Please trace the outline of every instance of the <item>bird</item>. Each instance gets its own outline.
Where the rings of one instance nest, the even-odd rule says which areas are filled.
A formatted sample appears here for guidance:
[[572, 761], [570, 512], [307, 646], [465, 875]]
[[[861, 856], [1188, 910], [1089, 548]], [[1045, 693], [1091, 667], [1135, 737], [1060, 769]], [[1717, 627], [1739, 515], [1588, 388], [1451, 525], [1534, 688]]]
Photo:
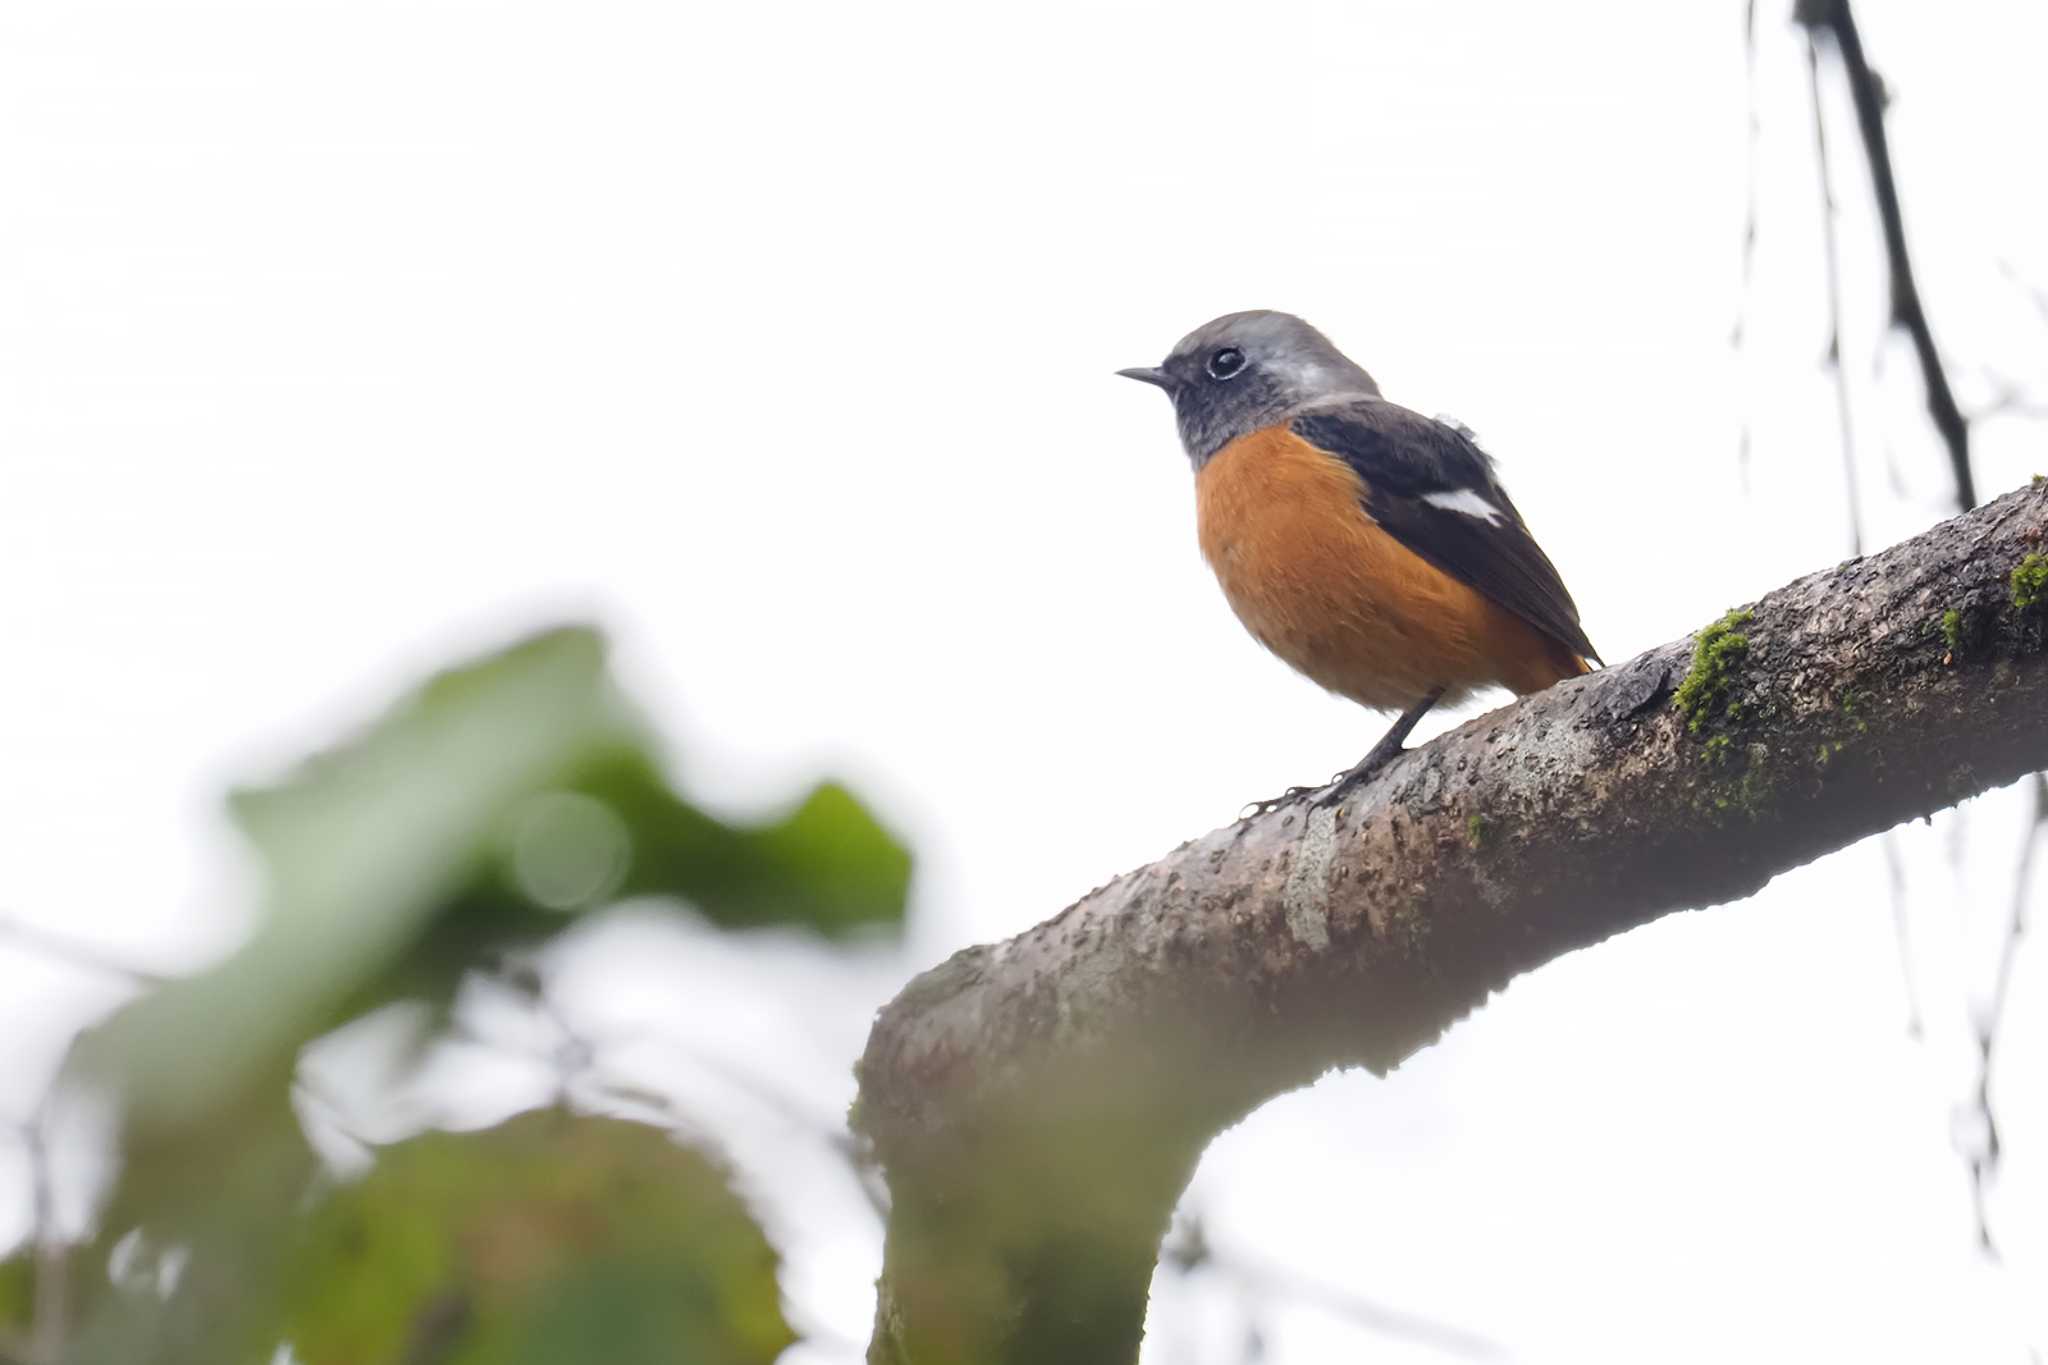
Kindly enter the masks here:
[[1160, 366], [1118, 370], [1119, 375], [1161, 388], [1173, 401], [1181, 444], [1194, 469], [1199, 546], [1235, 615], [1260, 644], [1324, 689], [1373, 710], [1399, 713], [1389, 730], [1358, 763], [1323, 787], [1298, 787], [1254, 806], [1263, 811], [1316, 791], [1318, 807], [1338, 802], [1399, 755], [1414, 725], [1438, 704], [1454, 704], [1491, 685], [1525, 695], [1587, 672], [1600, 661], [1557, 570], [1533, 537], [1473, 434], [1455, 422], [1423, 415], [1386, 399], [1371, 376], [1307, 321], [1286, 312], [1255, 310], [1216, 317], [1182, 338]]

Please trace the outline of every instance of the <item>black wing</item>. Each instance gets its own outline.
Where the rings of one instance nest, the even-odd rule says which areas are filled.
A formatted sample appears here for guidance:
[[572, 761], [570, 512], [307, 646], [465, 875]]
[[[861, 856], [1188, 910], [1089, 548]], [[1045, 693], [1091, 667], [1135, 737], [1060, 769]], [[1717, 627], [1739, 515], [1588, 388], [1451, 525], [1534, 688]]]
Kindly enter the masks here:
[[1598, 657], [1579, 622], [1577, 609], [1554, 566], [1531, 536], [1520, 515], [1495, 476], [1490, 458], [1462, 430], [1380, 399], [1359, 399], [1297, 416], [1289, 425], [1296, 434], [1351, 465], [1366, 483], [1368, 511], [1386, 531], [1433, 565], [1460, 579], [1571, 650], [1597, 662]]

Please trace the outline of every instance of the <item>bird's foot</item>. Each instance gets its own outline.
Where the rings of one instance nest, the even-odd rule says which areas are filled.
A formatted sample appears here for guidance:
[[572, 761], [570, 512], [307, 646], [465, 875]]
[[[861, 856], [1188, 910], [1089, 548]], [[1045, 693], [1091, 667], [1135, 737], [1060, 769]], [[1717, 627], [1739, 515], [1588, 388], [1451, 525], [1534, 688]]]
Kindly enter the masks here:
[[1325, 786], [1292, 786], [1276, 797], [1248, 802], [1240, 811], [1239, 819], [1243, 820], [1265, 815], [1281, 807], [1295, 802], [1301, 798], [1325, 790]]
[[1292, 787], [1278, 797], [1247, 804], [1240, 820], [1262, 815], [1309, 795], [1314, 795], [1313, 808], [1325, 808], [1339, 803], [1393, 760], [1406, 752], [1403, 743], [1418, 721], [1442, 697], [1444, 689], [1440, 687], [1431, 691], [1405, 711], [1359, 763], [1347, 771], [1334, 776], [1329, 783], [1320, 788]]
[[1381, 742], [1351, 769], [1335, 778], [1327, 787], [1323, 788], [1312, 804], [1316, 809], [1337, 805], [1375, 776], [1396, 758], [1407, 752], [1396, 738], [1394, 743]]

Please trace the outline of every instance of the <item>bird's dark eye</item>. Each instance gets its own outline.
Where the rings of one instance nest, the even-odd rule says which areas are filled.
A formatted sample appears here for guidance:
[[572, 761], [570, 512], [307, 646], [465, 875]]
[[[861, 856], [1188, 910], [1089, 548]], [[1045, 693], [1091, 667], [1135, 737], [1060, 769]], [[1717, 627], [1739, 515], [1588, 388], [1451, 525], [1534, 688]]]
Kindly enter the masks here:
[[1233, 347], [1226, 347], [1213, 352], [1207, 363], [1207, 372], [1213, 378], [1220, 380], [1228, 379], [1239, 373], [1245, 365], [1245, 356], [1241, 349]]

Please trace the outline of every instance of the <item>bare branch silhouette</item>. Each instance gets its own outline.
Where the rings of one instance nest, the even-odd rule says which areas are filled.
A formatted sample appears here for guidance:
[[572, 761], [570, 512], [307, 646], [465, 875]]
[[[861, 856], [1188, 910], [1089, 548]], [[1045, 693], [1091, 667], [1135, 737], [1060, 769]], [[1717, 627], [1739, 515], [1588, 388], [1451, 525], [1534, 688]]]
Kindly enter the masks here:
[[1948, 452], [1959, 511], [1976, 506], [1977, 496], [1970, 456], [1970, 430], [1951, 389], [1920, 295], [1905, 234], [1902, 209], [1884, 121], [1887, 98], [1882, 82], [1867, 60], [1849, 0], [1798, 0], [1794, 15], [1805, 28], [1829, 32], [1839, 55], [1855, 108], [1883, 234], [1890, 279], [1890, 313], [1893, 323], [1907, 332], [1919, 364], [1929, 415]]

